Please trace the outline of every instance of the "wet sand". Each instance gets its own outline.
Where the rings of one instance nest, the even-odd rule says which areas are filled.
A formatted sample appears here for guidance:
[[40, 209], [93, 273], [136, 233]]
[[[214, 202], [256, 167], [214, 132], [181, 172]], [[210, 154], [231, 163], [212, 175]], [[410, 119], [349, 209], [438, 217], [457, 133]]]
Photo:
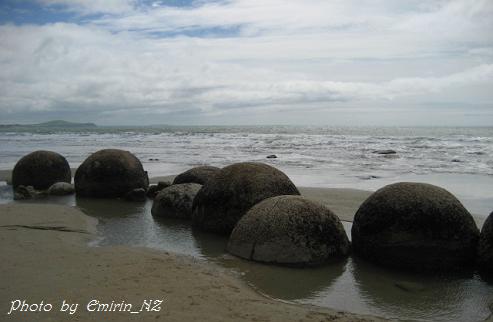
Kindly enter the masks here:
[[[57, 205], [23, 204], [0, 205], [0, 280], [0, 311], [5, 321], [22, 321], [26, 320], [47, 321], [128, 321], [132, 320], [147, 321], [159, 319], [170, 321], [359, 321], [381, 320], [373, 317], [355, 315], [316, 307], [277, 301], [266, 297], [256, 292], [228, 270], [190, 257], [136, 247], [89, 247], [88, 242], [95, 238], [96, 220], [85, 215], [76, 208]], [[86, 307], [91, 300], [98, 300], [105, 303], [133, 303], [133, 310], [139, 310], [144, 300], [163, 300], [160, 312], [143, 312], [136, 314], [125, 312], [89, 312]], [[51, 303], [54, 308], [49, 312], [16, 312], [6, 315], [10, 308], [10, 301], [26, 299], [30, 303]], [[63, 300], [80, 305], [73, 315], [59, 310]]]

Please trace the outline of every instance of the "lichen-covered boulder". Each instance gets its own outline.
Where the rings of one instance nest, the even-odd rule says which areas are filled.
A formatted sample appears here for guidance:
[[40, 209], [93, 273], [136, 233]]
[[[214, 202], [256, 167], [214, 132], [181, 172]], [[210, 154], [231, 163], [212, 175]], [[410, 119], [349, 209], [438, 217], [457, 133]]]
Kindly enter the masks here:
[[190, 183], [195, 183], [203, 185], [212, 177], [220, 171], [220, 168], [212, 166], [198, 166], [200, 167], [195, 167], [184, 172], [175, 177], [173, 184]]
[[442, 188], [428, 184], [403, 182], [386, 186], [372, 194], [360, 207], [355, 215], [352, 230], [352, 239], [353, 249], [356, 254], [366, 259], [380, 264], [418, 271], [456, 270], [470, 266], [474, 264], [479, 232], [471, 215], [457, 199], [449, 192]]
[[241, 218], [232, 232], [226, 249], [232, 254], [246, 259], [269, 263], [298, 266], [309, 265], [316, 265], [344, 258], [349, 254], [350, 244], [339, 218], [326, 207], [303, 197], [290, 195], [291, 196], [278, 196], [266, 199], [254, 206]]
[[149, 183], [148, 177], [140, 161], [131, 152], [115, 149], [105, 149], [92, 154], [83, 162], [77, 170], [74, 178], [76, 193], [79, 197], [113, 198], [123, 197], [130, 191], [141, 188], [147, 191]]
[[49, 151], [44, 151], [40, 150], [31, 153], [21, 158], [16, 164], [12, 173], [12, 184], [14, 189], [21, 185], [26, 186], [33, 186], [34, 189], [39, 190], [43, 190], [47, 189], [56, 182], [71, 182], [71, 172], [69, 164], [63, 156], [55, 152]]
[[73, 194], [75, 191], [75, 189], [73, 185], [69, 183], [65, 182], [59, 182], [55, 183], [51, 186], [50, 187], [47, 192], [49, 195], [53, 195], [60, 196]]
[[193, 201], [197, 193], [201, 189], [202, 185], [194, 183], [184, 183], [182, 184], [174, 184], [162, 190], [155, 196], [151, 212], [154, 216], [161, 217], [175, 218], [186, 219], [190, 219], [192, 214], [192, 207]]
[[284, 173], [273, 167], [262, 163], [250, 162], [244, 162], [231, 165], [221, 169], [217, 174], [204, 184], [194, 200], [193, 207], [193, 224], [198, 228], [207, 231], [225, 235], [230, 234], [239, 219], [253, 206], [264, 199], [280, 195], [299, 195], [298, 189]]
[[478, 251], [478, 261], [481, 271], [493, 277], [493, 211], [484, 223], [481, 231], [479, 244]]

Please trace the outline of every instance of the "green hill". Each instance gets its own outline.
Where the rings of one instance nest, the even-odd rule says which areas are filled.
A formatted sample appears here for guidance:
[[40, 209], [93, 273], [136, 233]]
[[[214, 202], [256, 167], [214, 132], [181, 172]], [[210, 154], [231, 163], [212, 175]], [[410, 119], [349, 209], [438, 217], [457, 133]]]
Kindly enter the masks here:
[[85, 128], [90, 127], [96, 127], [97, 125], [93, 123], [78, 123], [61, 120], [52, 120], [54, 121], [50, 121], [42, 123], [37, 124], [33, 124], [30, 126], [41, 127], [51, 127], [62, 128], [81, 127]]

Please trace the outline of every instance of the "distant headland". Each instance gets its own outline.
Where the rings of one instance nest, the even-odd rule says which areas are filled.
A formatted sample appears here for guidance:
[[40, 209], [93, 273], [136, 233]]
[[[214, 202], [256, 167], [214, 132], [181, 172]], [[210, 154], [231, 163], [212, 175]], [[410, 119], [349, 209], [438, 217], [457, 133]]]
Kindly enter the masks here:
[[33, 124], [0, 124], [0, 128], [56, 128], [88, 128], [97, 127], [97, 125], [93, 123], [83, 123], [71, 122], [63, 120], [54, 120], [46, 122]]

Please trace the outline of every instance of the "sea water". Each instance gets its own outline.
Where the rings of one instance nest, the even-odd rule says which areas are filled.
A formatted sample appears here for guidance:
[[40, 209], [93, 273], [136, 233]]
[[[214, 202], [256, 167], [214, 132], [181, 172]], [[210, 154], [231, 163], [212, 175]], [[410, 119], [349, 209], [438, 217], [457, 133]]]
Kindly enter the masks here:
[[[141, 160], [150, 177], [154, 176], [176, 174], [198, 165], [211, 165], [222, 167], [236, 162], [253, 161], [268, 163], [282, 170], [299, 186], [353, 188], [368, 190], [375, 190], [389, 183], [400, 181], [425, 182], [442, 186], [456, 195], [472, 213], [484, 218], [493, 210], [493, 127], [462, 128], [422, 127], [417, 128], [379, 127], [341, 127], [275, 126], [190, 126], [186, 127], [170, 126], [152, 126], [148, 127], [98, 127], [83, 129], [33, 127], [16, 130], [0, 127], [0, 169], [11, 169], [23, 155], [39, 149], [55, 151], [65, 156], [73, 169], [92, 153], [102, 148], [117, 148], [131, 151]], [[387, 149], [394, 150], [395, 154], [384, 155], [373, 152]], [[278, 158], [265, 158], [275, 154]]]

